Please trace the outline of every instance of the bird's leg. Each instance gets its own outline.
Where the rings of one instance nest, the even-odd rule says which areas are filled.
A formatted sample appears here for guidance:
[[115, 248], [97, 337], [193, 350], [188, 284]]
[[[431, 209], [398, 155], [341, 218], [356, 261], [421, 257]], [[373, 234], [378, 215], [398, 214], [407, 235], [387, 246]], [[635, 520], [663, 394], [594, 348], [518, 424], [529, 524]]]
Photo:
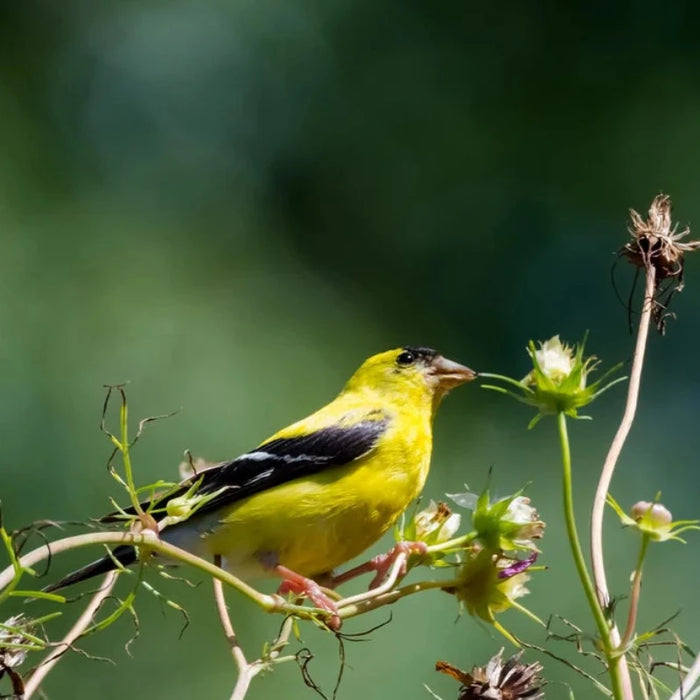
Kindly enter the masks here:
[[[364, 563], [332, 578], [329, 587], [335, 587], [362, 574], [369, 572], [376, 572], [375, 576], [369, 585], [370, 590], [380, 585], [394, 564], [399, 555], [404, 554], [407, 559], [410, 554], [417, 554], [424, 555], [427, 551], [427, 545], [423, 542], [408, 542], [404, 541], [396, 544], [388, 553], [376, 556]], [[406, 560], [404, 561], [399, 571], [399, 576], [404, 576], [407, 572]]]
[[274, 573], [282, 578], [282, 582], [279, 587], [277, 592], [281, 595], [285, 595], [289, 593], [306, 596], [312, 602], [315, 607], [328, 611], [331, 614], [325, 622], [332, 630], [336, 631], [340, 629], [341, 623], [335, 603], [324, 593], [319, 585], [313, 580], [305, 577], [281, 565], [277, 565], [272, 568]]

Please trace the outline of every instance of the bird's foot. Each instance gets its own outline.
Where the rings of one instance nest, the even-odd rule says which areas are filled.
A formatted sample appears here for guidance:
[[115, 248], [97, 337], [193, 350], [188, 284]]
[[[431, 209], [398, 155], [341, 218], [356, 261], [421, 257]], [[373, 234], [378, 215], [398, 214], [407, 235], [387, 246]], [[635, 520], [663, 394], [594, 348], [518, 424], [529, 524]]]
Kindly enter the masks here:
[[377, 555], [370, 560], [371, 570], [376, 571], [376, 575], [371, 582], [369, 588], [370, 590], [380, 585], [384, 580], [400, 555], [405, 555], [398, 572], [400, 578], [407, 574], [407, 562], [409, 554], [417, 554], [424, 555], [427, 551], [427, 545], [423, 542], [399, 542], [388, 553], [381, 555]]
[[283, 595], [290, 593], [307, 597], [312, 603], [316, 607], [331, 613], [325, 621], [329, 628], [336, 632], [341, 626], [341, 622], [336, 605], [314, 580], [307, 578], [281, 565], [274, 566], [274, 572], [283, 579], [278, 589], [278, 594]]
[[359, 575], [369, 572], [375, 572], [375, 576], [370, 584], [369, 589], [373, 589], [380, 585], [386, 577], [400, 555], [405, 555], [398, 572], [400, 578], [407, 574], [407, 561], [410, 554], [424, 555], [427, 551], [427, 545], [423, 542], [410, 542], [404, 541], [396, 544], [388, 553], [376, 556], [364, 563], [344, 573], [334, 577], [332, 581], [332, 588]]

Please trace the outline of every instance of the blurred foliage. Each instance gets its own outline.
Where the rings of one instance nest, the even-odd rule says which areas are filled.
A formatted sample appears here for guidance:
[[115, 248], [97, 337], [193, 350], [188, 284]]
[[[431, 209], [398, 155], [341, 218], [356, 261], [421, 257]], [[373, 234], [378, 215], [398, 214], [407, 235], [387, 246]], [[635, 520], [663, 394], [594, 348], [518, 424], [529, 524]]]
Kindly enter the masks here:
[[[134, 455], [142, 482], [174, 477], [184, 448], [211, 459], [231, 457], [328, 400], [366, 355], [407, 342], [431, 345], [479, 370], [516, 374], [527, 371], [526, 341], [556, 334], [574, 341], [590, 328], [589, 349], [610, 365], [631, 355], [626, 306], [615, 298], [610, 270], [625, 300], [634, 272], [611, 254], [625, 243], [627, 207], [643, 210], [661, 189], [673, 196], [676, 217], [691, 224], [700, 218], [697, 183], [700, 50], [694, 35], [700, 9], [693, 3], [630, 2], [563, 5], [549, 2], [484, 4], [329, 0], [322, 2], [133, 2], [29, 0], [0, 7], [0, 326], [3, 338], [0, 407], [3, 449], [0, 492], [10, 527], [38, 518], [81, 519], [102, 512], [114, 487], [104, 470], [109, 448], [98, 429], [103, 384], [128, 380], [132, 416], [183, 410], [149, 429]], [[550, 421], [526, 434], [527, 414], [470, 386], [448, 399], [436, 425], [436, 451], [427, 496], [484, 485], [488, 468], [494, 467], [494, 487], [507, 494], [532, 480], [528, 493], [549, 525], [543, 548], [550, 573], [539, 577], [527, 605], [543, 617], [555, 611], [590, 627], [574, 577], [561, 522], [556, 442]], [[234, 673], [208, 590], [167, 590], [189, 608], [193, 622], [178, 641], [181, 619], [144, 595], [141, 637], [124, 657], [129, 624], [87, 644], [92, 652], [117, 658], [116, 668], [71, 654], [49, 678], [45, 689], [51, 698], [226, 697]], [[692, 369], [700, 318], [698, 266], [691, 256], [667, 337], [651, 343], [639, 417], [612, 488], [623, 507], [661, 490], [676, 518], [697, 517], [696, 445], [700, 392]], [[502, 642], [470, 619], [455, 620], [455, 600], [438, 593], [398, 603], [391, 624], [349, 648], [340, 698], [423, 697], [422, 682], [448, 697], [453, 688], [432, 671], [434, 660], [446, 658], [463, 668], [485, 663]], [[700, 617], [694, 597], [700, 559], [674, 544], [651, 552], [640, 624], [649, 628], [683, 607], [675, 628], [697, 646]], [[623, 402], [620, 388], [594, 405], [594, 422], [571, 427], [581, 523], [584, 530], [593, 484]], [[615, 591], [623, 595], [636, 544], [610, 517], [609, 561]], [[254, 687], [251, 698], [314, 697], [291, 667], [283, 667]], [[233, 600], [241, 636], [255, 652], [279, 622]], [[318, 654], [316, 677], [329, 689], [336, 673], [336, 647], [316, 630], [304, 628], [304, 642]], [[546, 660], [545, 677], [584, 685], [565, 668]], [[531, 626], [514, 619], [513, 631], [541, 639]], [[348, 624], [357, 632], [385, 618]], [[566, 689], [553, 685], [549, 696], [566, 697]]]

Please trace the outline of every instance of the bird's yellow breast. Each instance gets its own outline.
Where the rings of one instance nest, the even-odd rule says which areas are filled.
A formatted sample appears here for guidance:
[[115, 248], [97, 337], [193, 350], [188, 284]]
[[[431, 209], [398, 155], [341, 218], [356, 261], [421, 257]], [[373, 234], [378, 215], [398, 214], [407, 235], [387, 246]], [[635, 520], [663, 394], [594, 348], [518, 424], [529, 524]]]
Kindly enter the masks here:
[[249, 577], [263, 573], [266, 566], [280, 564], [305, 576], [312, 576], [329, 571], [360, 554], [384, 534], [421, 491], [428, 473], [432, 446], [430, 416], [399, 412], [391, 419], [388, 429], [371, 453], [347, 465], [329, 468], [318, 474], [289, 482], [237, 502], [202, 539], [208, 553], [221, 555], [227, 567], [240, 576]]

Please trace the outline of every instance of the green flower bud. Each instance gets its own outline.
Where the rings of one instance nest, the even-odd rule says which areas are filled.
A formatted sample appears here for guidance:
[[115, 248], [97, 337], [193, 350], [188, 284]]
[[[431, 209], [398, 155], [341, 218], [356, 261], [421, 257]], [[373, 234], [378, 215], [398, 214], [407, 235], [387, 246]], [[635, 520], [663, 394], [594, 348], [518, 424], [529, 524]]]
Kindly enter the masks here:
[[525, 571], [534, 562], [535, 554], [524, 561], [501, 556], [486, 549], [475, 547], [461, 564], [457, 578], [459, 584], [444, 589], [458, 598], [461, 608], [465, 609], [470, 615], [478, 617], [492, 625], [504, 636], [517, 645], [516, 641], [494, 616], [514, 606], [529, 615], [535, 617], [515, 601], [529, 592], [525, 585], [530, 577]]
[[[540, 373], [556, 387], [560, 387], [575, 372], [576, 364], [573, 349], [569, 346], [561, 342], [557, 334], [545, 342], [540, 342], [540, 349], [535, 349], [531, 342], [527, 350], [535, 364], [535, 368], [539, 367]], [[521, 382], [528, 384], [537, 384], [538, 375], [534, 368]], [[587, 370], [578, 374], [578, 389], [585, 389]]]
[[170, 499], [167, 503], [166, 506], [167, 517], [171, 518], [174, 521], [180, 521], [186, 519], [190, 514], [194, 508], [195, 498], [192, 498], [185, 495], [185, 496]]
[[671, 512], [662, 504], [658, 502], [640, 501], [634, 504], [630, 510], [631, 515], [627, 515], [614, 498], [608, 494], [607, 502], [615, 511], [619, 517], [624, 527], [631, 527], [637, 530], [644, 536], [653, 541], [661, 542], [673, 539], [685, 543], [679, 534], [689, 530], [700, 530], [700, 520], [685, 520], [673, 521]]
[[537, 511], [530, 504], [530, 499], [522, 495], [522, 490], [513, 495], [491, 502], [488, 489], [479, 496], [470, 493], [456, 494], [446, 494], [459, 505], [472, 510], [473, 527], [477, 534], [477, 538], [487, 548], [493, 551], [505, 551], [522, 550], [539, 551], [533, 540], [543, 537], [545, 523], [539, 519]]
[[202, 482], [201, 478], [192, 483], [192, 484], [186, 493], [181, 496], [169, 499], [166, 505], [166, 511], [167, 515], [160, 521], [159, 526], [162, 529], [167, 526], [171, 526], [187, 519], [208, 502], [222, 493], [228, 487], [223, 487], [213, 492], [204, 494], [198, 494], [197, 491]]
[[491, 377], [516, 388], [511, 390], [498, 386], [485, 385], [484, 388], [495, 390], [512, 396], [522, 402], [537, 408], [539, 412], [528, 426], [533, 427], [544, 415], [563, 413], [575, 418], [585, 418], [577, 415], [578, 409], [589, 404], [602, 393], [616, 383], [625, 379], [620, 378], [603, 386], [603, 383], [610, 374], [618, 369], [621, 365], [615, 366], [593, 384], [588, 385], [588, 375], [599, 365], [594, 356], [583, 358], [585, 339], [575, 347], [562, 343], [557, 334], [536, 347], [532, 340], [527, 347], [533, 366], [532, 370], [520, 381], [500, 375], [481, 373], [480, 377]]

